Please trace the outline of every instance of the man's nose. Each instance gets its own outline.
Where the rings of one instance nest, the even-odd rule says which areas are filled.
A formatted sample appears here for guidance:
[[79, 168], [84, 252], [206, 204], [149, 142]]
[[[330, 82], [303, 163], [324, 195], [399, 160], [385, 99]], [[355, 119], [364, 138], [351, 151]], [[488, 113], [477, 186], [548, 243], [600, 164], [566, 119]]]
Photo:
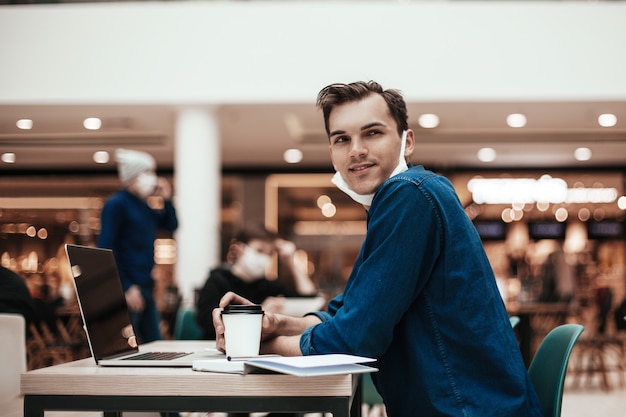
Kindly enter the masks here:
[[353, 138], [351, 142], [350, 152], [350, 156], [353, 157], [360, 157], [367, 154], [368, 151], [364, 141], [358, 138]]

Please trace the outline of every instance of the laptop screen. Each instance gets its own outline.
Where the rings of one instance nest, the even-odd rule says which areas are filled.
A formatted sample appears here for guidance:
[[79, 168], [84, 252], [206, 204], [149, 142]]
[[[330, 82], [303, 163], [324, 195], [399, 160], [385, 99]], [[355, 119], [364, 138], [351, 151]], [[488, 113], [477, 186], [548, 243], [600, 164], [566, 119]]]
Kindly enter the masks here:
[[137, 345], [120, 279], [112, 250], [72, 245], [66, 245], [66, 249], [81, 311], [93, 356], [96, 362], [101, 359], [138, 351]]

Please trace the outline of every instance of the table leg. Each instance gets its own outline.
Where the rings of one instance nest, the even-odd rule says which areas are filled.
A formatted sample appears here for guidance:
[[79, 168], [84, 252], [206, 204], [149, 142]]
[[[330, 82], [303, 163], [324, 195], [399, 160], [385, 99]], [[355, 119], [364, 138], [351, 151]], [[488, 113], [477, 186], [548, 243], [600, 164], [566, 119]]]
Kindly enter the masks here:
[[357, 379], [356, 385], [357, 384], [350, 408], [350, 417], [361, 417], [362, 399], [363, 384], [362, 383], [363, 379], [362, 375], [358, 374], [353, 377]]
[[26, 395], [24, 398], [24, 417], [44, 417], [44, 408], [37, 403], [37, 402], [32, 400], [30, 396]]

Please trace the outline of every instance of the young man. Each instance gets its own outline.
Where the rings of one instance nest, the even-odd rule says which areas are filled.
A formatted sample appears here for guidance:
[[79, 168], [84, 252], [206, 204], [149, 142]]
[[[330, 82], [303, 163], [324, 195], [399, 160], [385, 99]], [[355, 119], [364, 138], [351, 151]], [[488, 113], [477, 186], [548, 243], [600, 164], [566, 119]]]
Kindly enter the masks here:
[[[123, 149], [117, 149], [116, 154], [119, 176], [124, 188], [113, 196], [105, 203], [101, 215], [101, 230], [98, 242], [99, 247], [112, 249], [114, 253], [134, 328], [142, 343], [161, 339], [160, 318], [154, 297], [152, 270], [154, 266], [154, 244], [158, 230], [173, 232], [178, 226], [176, 212], [171, 200], [172, 192], [170, 184], [163, 178], [158, 178], [155, 172], [156, 163], [153, 157], [145, 152]], [[151, 196], [160, 196], [163, 200], [163, 210], [154, 210], [148, 205], [147, 200]]]
[[[336, 172], [333, 182], [367, 209], [367, 233], [344, 292], [330, 302], [327, 312], [320, 312], [297, 319], [267, 313], [264, 319], [262, 352], [289, 355], [306, 355], [342, 352], [376, 358], [379, 372], [372, 375], [390, 417], [423, 416], [485, 416], [529, 417], [543, 415], [526, 370], [491, 268], [480, 239], [448, 180], [418, 166], [409, 168], [405, 160], [413, 153], [415, 144], [414, 132], [408, 128], [406, 104], [396, 90], [384, 90], [376, 82], [350, 84], [334, 84], [324, 88], [318, 95], [318, 105], [323, 111], [326, 130], [330, 141], [330, 156]], [[213, 315], [218, 347], [224, 347], [223, 327], [217, 308]], [[219, 307], [248, 301], [232, 293], [222, 299]]]

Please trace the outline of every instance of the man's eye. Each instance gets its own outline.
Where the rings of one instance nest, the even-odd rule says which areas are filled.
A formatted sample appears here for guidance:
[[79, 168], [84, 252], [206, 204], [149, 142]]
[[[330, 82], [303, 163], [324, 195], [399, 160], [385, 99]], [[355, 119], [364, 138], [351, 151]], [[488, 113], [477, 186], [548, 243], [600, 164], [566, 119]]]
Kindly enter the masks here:
[[333, 143], [335, 143], [335, 144], [347, 142], [349, 139], [348, 137], [344, 136], [339, 136], [335, 138]]
[[365, 134], [368, 136], [374, 136], [380, 134], [381, 134], [381, 132], [377, 130], [371, 130], [373, 131], [369, 131]]

